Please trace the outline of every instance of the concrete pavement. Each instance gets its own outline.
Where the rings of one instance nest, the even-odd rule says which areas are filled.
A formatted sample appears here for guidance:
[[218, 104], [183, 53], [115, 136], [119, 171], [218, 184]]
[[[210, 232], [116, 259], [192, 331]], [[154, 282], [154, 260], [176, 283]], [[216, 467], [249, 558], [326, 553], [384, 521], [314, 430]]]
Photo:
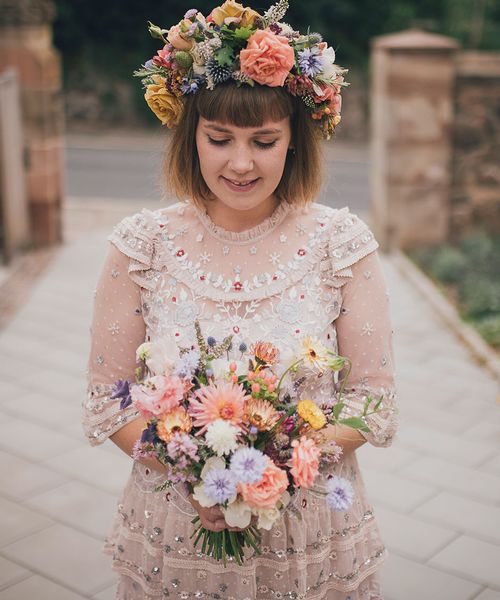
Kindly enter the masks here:
[[[114, 579], [108, 558], [100, 554], [101, 541], [109, 529], [118, 495], [128, 476], [131, 461], [110, 442], [92, 449], [83, 438], [80, 425], [80, 405], [85, 393], [85, 376], [92, 293], [105, 249], [105, 229], [79, 235], [75, 226], [69, 242], [58, 253], [49, 268], [38, 281], [27, 302], [0, 333], [0, 377], [2, 384], [0, 419], [0, 600], [83, 600], [111, 600], [114, 596]], [[365, 446], [358, 451], [363, 472], [391, 556], [382, 571], [387, 600], [500, 600], [500, 407], [496, 402], [498, 387], [490, 374], [475, 364], [469, 353], [433, 313], [429, 305], [401, 275], [389, 257], [382, 258], [392, 301], [401, 425], [397, 440], [389, 450]]]

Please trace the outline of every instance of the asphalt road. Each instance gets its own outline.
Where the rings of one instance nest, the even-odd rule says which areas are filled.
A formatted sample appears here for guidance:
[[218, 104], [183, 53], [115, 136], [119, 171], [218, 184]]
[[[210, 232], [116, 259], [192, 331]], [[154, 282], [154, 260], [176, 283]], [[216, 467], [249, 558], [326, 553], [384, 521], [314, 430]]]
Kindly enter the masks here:
[[[164, 139], [156, 135], [146, 133], [114, 133], [116, 134], [68, 135], [66, 149], [66, 194], [68, 202], [99, 198], [114, 199], [118, 202], [137, 201], [151, 202], [160, 200], [164, 197], [161, 182], [161, 167], [163, 160]], [[369, 173], [368, 150], [367, 145], [353, 145], [336, 141], [325, 144], [325, 184], [318, 201], [337, 207], [349, 206], [353, 212], [364, 212], [368, 210], [369, 202]]]

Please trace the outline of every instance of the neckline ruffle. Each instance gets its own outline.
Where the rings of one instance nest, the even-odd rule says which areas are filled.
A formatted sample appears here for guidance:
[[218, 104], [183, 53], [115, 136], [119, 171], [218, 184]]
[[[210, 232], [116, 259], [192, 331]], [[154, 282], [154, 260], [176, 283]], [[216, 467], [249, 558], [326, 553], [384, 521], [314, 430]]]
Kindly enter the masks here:
[[241, 243], [254, 242], [261, 239], [270, 233], [281, 224], [290, 211], [291, 206], [287, 201], [282, 201], [275, 209], [271, 215], [258, 224], [251, 228], [238, 232], [228, 230], [214, 223], [214, 222], [205, 210], [202, 210], [193, 204], [196, 214], [208, 232], [215, 238], [223, 242]]

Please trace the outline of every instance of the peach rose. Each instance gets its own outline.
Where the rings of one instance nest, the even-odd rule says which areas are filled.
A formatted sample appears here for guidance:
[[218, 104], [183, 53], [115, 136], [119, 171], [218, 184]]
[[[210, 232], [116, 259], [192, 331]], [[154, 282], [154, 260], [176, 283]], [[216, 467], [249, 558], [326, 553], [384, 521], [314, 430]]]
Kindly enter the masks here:
[[152, 75], [154, 83], [148, 85], [144, 96], [148, 105], [153, 112], [161, 121], [165, 125], [170, 128], [176, 126], [179, 122], [183, 107], [182, 101], [176, 96], [167, 91], [163, 78], [159, 75]]
[[[181, 50], [188, 51], [192, 48], [194, 42], [190, 39], [185, 36], [182, 31], [183, 21], [180, 23], [171, 27], [167, 35], [168, 40], [177, 50]], [[188, 21], [187, 22], [190, 26], [192, 22]]]
[[311, 487], [318, 473], [319, 467], [319, 463], [320, 451], [313, 440], [302, 435], [300, 441], [295, 440], [291, 443], [293, 448], [291, 462], [291, 473], [294, 479], [295, 484], [301, 487], [307, 488]]
[[275, 465], [270, 458], [268, 464], [259, 483], [255, 484], [240, 484], [237, 489], [241, 494], [245, 502], [252, 508], [274, 508], [279, 500], [281, 496], [288, 486], [288, 478], [286, 472]]
[[181, 379], [176, 376], [167, 377], [159, 375], [150, 378], [144, 383], [140, 385], [133, 385], [131, 388], [131, 395], [134, 405], [146, 419], [150, 419], [154, 416], [160, 416], [177, 408], [182, 400], [184, 392], [184, 386]]
[[247, 47], [240, 52], [240, 68], [243, 73], [253, 80], [260, 84], [272, 87], [283, 86], [286, 78], [295, 61], [294, 49], [290, 46], [286, 37], [277, 35], [268, 30], [258, 30], [247, 40]]

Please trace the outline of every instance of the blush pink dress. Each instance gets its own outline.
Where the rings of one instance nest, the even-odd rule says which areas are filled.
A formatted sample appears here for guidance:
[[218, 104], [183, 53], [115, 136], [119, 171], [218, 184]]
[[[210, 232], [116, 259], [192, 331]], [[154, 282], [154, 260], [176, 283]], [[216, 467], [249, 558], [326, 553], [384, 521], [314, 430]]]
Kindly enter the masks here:
[[[173, 338], [180, 349], [196, 344], [194, 323], [197, 318], [206, 337], [212, 336], [218, 341], [233, 333], [229, 358], [244, 359], [254, 341], [272, 341], [285, 357], [306, 335], [317, 336], [327, 347], [352, 360], [352, 371], [343, 397], [351, 414], [360, 413], [367, 394], [384, 396], [382, 412], [366, 418], [372, 433], [364, 434], [368, 443], [382, 447], [390, 445], [397, 427], [391, 325], [388, 293], [377, 250], [378, 245], [367, 225], [347, 208], [336, 209], [314, 202], [304, 209], [282, 202], [270, 217], [251, 229], [235, 233], [217, 226], [206, 213], [189, 202], [180, 202], [154, 212], [145, 210], [122, 221], [110, 236], [111, 245], [97, 286], [89, 367], [89, 393], [84, 405], [84, 428], [92, 445], [99, 444], [138, 415], [132, 406], [121, 412], [118, 401], [109, 398], [115, 380], [134, 377], [136, 348], [146, 339]], [[116, 517], [103, 549], [110, 554], [119, 577], [117, 596], [120, 600], [200, 599], [225, 600], [379, 600], [383, 599], [377, 572], [387, 555], [361, 476], [355, 452], [350, 452], [324, 474], [315, 488], [295, 494], [288, 508], [269, 532], [263, 531], [261, 556], [248, 555], [243, 567], [230, 562], [227, 568], [193, 549], [190, 539], [194, 511], [180, 486], [159, 494], [152, 489], [162, 480], [161, 474], [131, 459], [131, 475], [118, 502]], [[333, 399], [338, 383], [332, 374], [323, 376], [301, 369], [284, 383], [292, 401], [306, 397], [321, 403]], [[351, 509], [341, 513], [329, 509], [322, 494], [326, 475], [336, 473], [352, 481], [356, 497]]]

